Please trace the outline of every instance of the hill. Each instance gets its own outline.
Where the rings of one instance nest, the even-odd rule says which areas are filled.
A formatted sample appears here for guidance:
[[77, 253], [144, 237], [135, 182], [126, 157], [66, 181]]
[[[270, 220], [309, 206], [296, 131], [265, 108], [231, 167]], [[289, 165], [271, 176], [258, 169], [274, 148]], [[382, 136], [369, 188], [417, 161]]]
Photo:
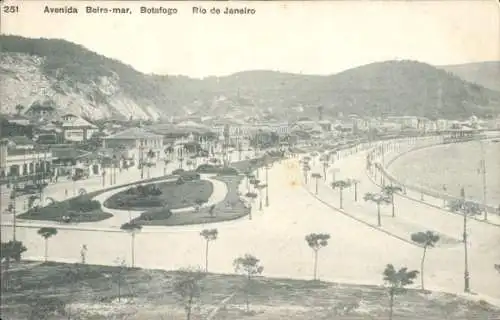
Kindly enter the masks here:
[[450, 73], [427, 64], [411, 61], [389, 61], [369, 64], [328, 76], [293, 74], [262, 70], [241, 72], [223, 77], [208, 77], [201, 80], [182, 76], [148, 75], [138, 72], [130, 66], [90, 51], [81, 46], [63, 40], [49, 39], [31, 39], [14, 36], [1, 36], [0, 71], [0, 85], [3, 95], [3, 112], [14, 112], [15, 105], [21, 104], [28, 108], [32, 103], [48, 101], [59, 109], [93, 118], [117, 117], [122, 118], [157, 118], [175, 115], [229, 115], [235, 117], [257, 116], [261, 118], [281, 118], [316, 117], [318, 106], [323, 106], [325, 115], [335, 116], [340, 113], [347, 114], [356, 113], [363, 116], [402, 115], [454, 118], [468, 117], [473, 113], [479, 116], [498, 114], [500, 109], [500, 93], [465, 81]]
[[500, 91], [500, 61], [489, 61], [485, 62], [473, 63], [454, 65], [440, 66], [437, 67], [452, 73], [469, 82], [477, 84], [493, 90]]

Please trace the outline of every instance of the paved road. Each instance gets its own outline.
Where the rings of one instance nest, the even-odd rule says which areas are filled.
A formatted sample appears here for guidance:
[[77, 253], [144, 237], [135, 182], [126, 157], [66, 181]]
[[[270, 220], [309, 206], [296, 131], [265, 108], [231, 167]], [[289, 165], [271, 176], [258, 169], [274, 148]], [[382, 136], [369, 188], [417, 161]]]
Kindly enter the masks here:
[[[136, 264], [141, 267], [171, 269], [204, 264], [204, 241], [198, 234], [203, 228], [218, 227], [219, 239], [211, 244], [210, 255], [210, 270], [214, 272], [233, 273], [232, 260], [238, 256], [248, 253], [256, 255], [265, 267], [264, 275], [310, 279], [312, 275], [313, 253], [303, 238], [309, 233], [328, 232], [331, 236], [329, 245], [321, 250], [319, 256], [319, 276], [325, 280], [356, 283], [381, 284], [381, 273], [387, 263], [418, 269], [422, 252], [420, 248], [396, 238], [333, 210], [311, 194], [312, 183], [308, 190], [300, 185], [302, 173], [294, 158], [275, 165], [269, 170], [270, 206], [262, 211], [254, 210], [252, 220], [242, 219], [234, 222], [206, 225], [145, 230], [136, 236]], [[123, 232], [60, 230], [57, 236], [49, 240], [49, 260], [73, 262], [81, 259], [79, 254], [82, 243], [88, 246], [87, 259], [89, 263], [112, 264], [116, 257], [122, 257], [130, 261], [130, 236]], [[498, 263], [498, 230], [473, 221], [470, 225], [471, 241], [470, 245], [471, 277], [472, 289], [500, 299], [500, 280], [493, 267], [494, 262]], [[426, 278], [427, 288], [461, 292], [463, 273], [463, 250], [461, 246], [447, 246], [433, 249], [428, 252]], [[417, 225], [416, 231], [432, 228], [443, 233], [454, 235], [460, 232], [460, 223], [455, 216], [446, 214], [398, 197], [398, 219], [411, 222]], [[356, 177], [361, 180], [360, 193], [377, 190], [364, 176], [364, 154], [337, 161], [340, 176]], [[28, 249], [25, 256], [32, 259], [43, 259], [43, 241], [36, 233], [36, 229], [20, 228], [17, 235], [20, 240], [24, 241]], [[346, 197], [345, 207], [348, 212], [356, 212], [373, 222], [375, 217], [373, 205], [356, 203]], [[337, 194], [323, 186], [320, 195], [325, 194], [326, 201], [337, 202]], [[1, 227], [4, 237], [10, 237], [12, 229]], [[384, 225], [389, 225], [389, 218], [384, 217]]]

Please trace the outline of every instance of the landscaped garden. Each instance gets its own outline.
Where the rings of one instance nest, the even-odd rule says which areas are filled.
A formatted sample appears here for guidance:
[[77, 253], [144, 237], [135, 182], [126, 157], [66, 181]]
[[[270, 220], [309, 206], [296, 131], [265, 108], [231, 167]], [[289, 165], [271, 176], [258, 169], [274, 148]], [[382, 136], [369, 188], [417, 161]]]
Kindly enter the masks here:
[[176, 181], [162, 182], [154, 184], [140, 185], [130, 187], [130, 188], [115, 194], [109, 198], [104, 203], [104, 207], [112, 209], [147, 210], [153, 208], [161, 208], [165, 207], [171, 209], [175, 209], [194, 206], [198, 204], [207, 202], [213, 191], [213, 186], [211, 182], [206, 180], [183, 181], [177, 180]]
[[[50, 204], [44, 207], [36, 206], [32, 207], [26, 212], [17, 216], [19, 219], [34, 220], [56, 221], [59, 222], [92, 222], [101, 221], [112, 217], [112, 214], [103, 211], [99, 202], [92, 199], [101, 194], [108, 191], [124, 187], [124, 186], [137, 184], [137, 181], [126, 185], [122, 185], [87, 193], [82, 191], [81, 194], [75, 197], [61, 201], [54, 201]], [[148, 182], [153, 182], [167, 179], [170, 177], [166, 176], [167, 177], [158, 177], [146, 181]]]
[[209, 206], [203, 206], [203, 203], [197, 203], [199, 208], [194, 210], [184, 212], [172, 213], [169, 207], [157, 208], [142, 213], [140, 217], [136, 218], [133, 222], [143, 225], [158, 225], [171, 226], [180, 225], [199, 224], [232, 220], [242, 217], [248, 214], [250, 209], [245, 207], [238, 193], [238, 187], [243, 177], [239, 175], [233, 176], [220, 175], [213, 178], [213, 179], [221, 181], [225, 183], [228, 191], [223, 201], [219, 203]]
[[[73, 319], [115, 319], [119, 320], [160, 319], [186, 319], [186, 306], [191, 307], [191, 319], [209, 319], [212, 313], [212, 320], [235, 319], [281, 320], [318, 319], [352, 320], [357, 319], [389, 319], [389, 297], [387, 287], [274, 278], [252, 277], [250, 283], [246, 276], [196, 273], [190, 274], [180, 271], [147, 270], [122, 266], [105, 266], [78, 264], [20, 262], [9, 271], [10, 286], [2, 294], [2, 316], [10, 320]], [[469, 301], [451, 294], [424, 292], [412, 288], [396, 296], [392, 319], [422, 320], [438, 320], [499, 319], [500, 310], [484, 301]], [[192, 297], [192, 304], [186, 304], [190, 292], [196, 292]], [[183, 283], [191, 284], [191, 286], [178, 286]], [[245, 304], [248, 298], [248, 310]]]

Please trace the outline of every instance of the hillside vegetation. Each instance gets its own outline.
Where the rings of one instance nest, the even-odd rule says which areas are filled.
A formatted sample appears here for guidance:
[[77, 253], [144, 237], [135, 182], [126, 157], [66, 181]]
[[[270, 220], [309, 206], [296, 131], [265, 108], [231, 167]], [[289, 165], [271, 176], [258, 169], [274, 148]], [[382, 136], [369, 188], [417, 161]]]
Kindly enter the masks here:
[[488, 61], [484, 62], [463, 64], [454, 65], [440, 66], [438, 67], [442, 69], [452, 73], [469, 82], [477, 84], [496, 91], [500, 91], [500, 61]]
[[293, 74], [270, 71], [246, 71], [223, 77], [208, 77], [201, 80], [182, 76], [148, 75], [138, 72], [130, 66], [90, 51], [79, 45], [62, 40], [50, 39], [30, 39], [14, 36], [1, 36], [0, 73], [0, 83], [4, 98], [4, 109], [13, 113], [15, 105], [22, 104], [27, 107], [35, 101], [49, 100], [59, 109], [96, 118], [112, 117], [157, 118], [164, 116], [192, 114], [202, 115], [263, 116], [295, 118], [307, 116], [316, 116], [318, 106], [323, 106], [325, 115], [349, 114], [354, 113], [367, 116], [396, 115], [413, 115], [430, 117], [463, 118], [475, 114], [479, 116], [490, 116], [500, 113], [500, 93], [466, 81], [446, 71], [427, 64], [411, 61], [389, 61], [369, 64], [329, 76]]

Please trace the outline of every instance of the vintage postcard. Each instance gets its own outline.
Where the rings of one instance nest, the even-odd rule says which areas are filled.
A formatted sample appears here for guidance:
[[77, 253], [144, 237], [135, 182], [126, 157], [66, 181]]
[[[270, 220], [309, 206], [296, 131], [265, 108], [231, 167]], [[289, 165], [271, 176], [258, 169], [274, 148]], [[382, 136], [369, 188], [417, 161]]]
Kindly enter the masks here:
[[0, 1], [0, 144], [1, 320], [251, 320], [375, 320], [500, 320], [500, 28], [500, 10], [497, 1], [50, 1]]

